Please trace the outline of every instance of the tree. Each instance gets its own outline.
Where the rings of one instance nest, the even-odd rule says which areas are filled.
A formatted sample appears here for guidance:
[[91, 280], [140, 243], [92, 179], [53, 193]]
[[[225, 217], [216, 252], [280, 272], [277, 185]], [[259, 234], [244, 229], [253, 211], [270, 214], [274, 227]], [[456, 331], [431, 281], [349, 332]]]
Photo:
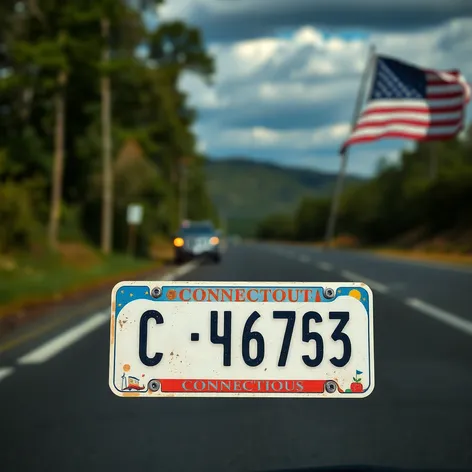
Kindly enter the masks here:
[[215, 69], [213, 58], [209, 55], [205, 48], [203, 38], [201, 32], [197, 28], [191, 27], [180, 21], [163, 23], [155, 32], [150, 35], [150, 56], [159, 67], [168, 69], [174, 83], [177, 84], [181, 74], [184, 71], [196, 73], [207, 81], [210, 81], [214, 73]]
[[[205, 176], [196, 149], [196, 138], [192, 130], [197, 113], [188, 106], [188, 97], [178, 89], [179, 77], [192, 70], [205, 76], [213, 70], [201, 65], [210, 63], [197, 29], [180, 23], [180, 33], [185, 40], [180, 42], [175, 34], [171, 37], [182, 47], [190, 50], [184, 62], [179, 55], [159, 66], [134, 54], [137, 47], [150, 42], [153, 34], [146, 33], [140, 8], [155, 8], [156, 1], [141, 2], [122, 0], [78, 0], [62, 3], [57, 0], [32, 0], [26, 3], [6, 0], [0, 8], [0, 76], [0, 185], [8, 189], [1, 192], [0, 213], [8, 219], [1, 221], [6, 227], [19, 228], [17, 235], [29, 229], [24, 224], [25, 215], [34, 215], [38, 228], [53, 241], [66, 237], [81, 238], [85, 235], [104, 249], [106, 239], [101, 227], [102, 218], [111, 223], [118, 250], [122, 247], [119, 238], [126, 195], [132, 196], [122, 188], [129, 182], [140, 180], [131, 170], [109, 176], [104, 169], [111, 163], [114, 170], [115, 155], [128, 140], [135, 140], [143, 150], [143, 162], [138, 171], [153, 177], [139, 195], [146, 207], [145, 241], [153, 230], [170, 233], [177, 222], [179, 164], [183, 156], [190, 156], [188, 191], [190, 197], [189, 212], [208, 218], [216, 212], [206, 193]], [[31, 233], [22, 239], [26, 241], [40, 240]], [[16, 204], [15, 199], [22, 202], [22, 210], [12, 211]], [[113, 177], [119, 180], [113, 199]], [[111, 217], [101, 218], [111, 205]], [[24, 210], [34, 202], [35, 212]], [[60, 208], [68, 218], [60, 219]], [[7, 247], [15, 243], [8, 237]]]
[[329, 216], [330, 208], [330, 201], [326, 199], [318, 199], [309, 197], [305, 197], [300, 203], [296, 212], [294, 220], [294, 234], [297, 239], [303, 241], [313, 241], [320, 240], [324, 234], [326, 226], [326, 222]]
[[174, 163], [170, 169], [170, 178], [177, 190], [176, 195], [180, 202], [179, 207], [186, 208], [186, 184], [188, 167], [195, 148], [195, 139], [190, 129], [195, 117], [194, 111], [185, 106], [185, 95], [178, 91], [178, 82], [184, 72], [195, 73], [208, 82], [210, 82], [215, 70], [213, 59], [206, 50], [201, 33], [197, 28], [191, 27], [180, 21], [161, 24], [149, 37], [150, 56], [153, 65], [165, 73], [169, 81], [170, 92], [165, 98], [166, 105], [178, 111], [171, 123], [169, 131], [172, 135], [177, 146], [172, 149], [172, 153], [175, 153], [175, 159], [170, 160]]
[[[113, 218], [113, 181], [112, 158], [111, 115], [111, 94], [110, 77], [108, 69], [111, 51], [111, 43], [110, 45], [112, 23], [130, 26], [132, 28], [138, 23], [135, 17], [125, 3], [120, 0], [101, 0], [102, 4], [100, 22], [101, 33], [103, 41], [102, 50], [102, 59], [103, 67], [101, 79], [101, 115], [102, 137], [102, 163], [103, 167], [102, 174], [103, 179], [102, 198], [102, 227], [101, 246], [102, 250], [105, 254], [109, 254], [112, 250]], [[159, 1], [141, 0], [139, 5], [143, 10], [162, 2]], [[126, 22], [127, 14], [129, 15], [129, 20]], [[120, 36], [115, 33], [115, 37]]]
[[23, 121], [27, 120], [30, 114], [30, 98], [33, 93], [33, 83], [40, 81], [39, 85], [46, 94], [52, 93], [54, 106], [54, 153], [52, 173], [52, 183], [48, 238], [50, 247], [56, 250], [62, 198], [62, 186], [64, 159], [65, 100], [64, 89], [67, 83], [68, 71], [67, 50], [71, 45], [68, 40], [67, 28], [72, 20], [71, 10], [54, 2], [44, 2], [40, 5], [32, 0], [21, 13], [21, 32], [12, 45], [12, 61], [17, 67], [18, 83], [23, 86], [23, 104], [21, 115]]
[[273, 214], [275, 215], [270, 215], [260, 222], [256, 233], [256, 237], [261, 239], [276, 240], [292, 240], [294, 236], [293, 227], [293, 219], [291, 216], [283, 214]]

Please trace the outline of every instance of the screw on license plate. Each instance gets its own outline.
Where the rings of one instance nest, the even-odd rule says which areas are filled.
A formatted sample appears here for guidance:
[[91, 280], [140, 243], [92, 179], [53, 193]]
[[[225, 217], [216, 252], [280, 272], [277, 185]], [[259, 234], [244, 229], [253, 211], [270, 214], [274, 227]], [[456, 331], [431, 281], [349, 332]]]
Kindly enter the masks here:
[[158, 391], [160, 388], [160, 383], [158, 380], [152, 379], [154, 380], [149, 381], [148, 386], [149, 389], [154, 392]]
[[329, 299], [330, 299], [334, 298], [335, 294], [335, 290], [331, 288], [328, 287], [324, 289], [324, 296]]
[[154, 298], [159, 298], [161, 296], [162, 292], [162, 290], [158, 287], [154, 287], [151, 291], [151, 296]]
[[337, 389], [337, 387], [336, 382], [332, 381], [327, 381], [325, 384], [325, 388], [328, 393], [334, 393]]

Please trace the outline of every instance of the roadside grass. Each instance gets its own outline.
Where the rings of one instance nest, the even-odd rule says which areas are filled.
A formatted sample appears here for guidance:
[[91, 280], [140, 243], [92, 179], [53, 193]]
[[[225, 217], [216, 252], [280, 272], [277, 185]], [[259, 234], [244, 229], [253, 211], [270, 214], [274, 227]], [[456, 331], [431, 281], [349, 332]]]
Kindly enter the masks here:
[[[81, 243], [68, 243], [61, 245], [57, 254], [44, 253], [32, 255], [28, 254], [18, 254], [7, 256], [0, 256], [0, 316], [23, 307], [58, 300], [85, 289], [93, 288], [99, 284], [108, 282], [113, 283], [120, 279], [130, 278], [136, 274], [162, 266], [167, 258], [164, 249], [164, 244], [156, 250], [152, 259], [135, 258], [122, 254], [116, 254], [105, 256], [95, 249]], [[158, 257], [161, 252], [164, 256]]]
[[426, 251], [398, 249], [394, 248], [374, 248], [368, 251], [378, 254], [412, 260], [435, 262], [439, 262], [463, 265], [472, 266], [472, 254], [429, 252]]

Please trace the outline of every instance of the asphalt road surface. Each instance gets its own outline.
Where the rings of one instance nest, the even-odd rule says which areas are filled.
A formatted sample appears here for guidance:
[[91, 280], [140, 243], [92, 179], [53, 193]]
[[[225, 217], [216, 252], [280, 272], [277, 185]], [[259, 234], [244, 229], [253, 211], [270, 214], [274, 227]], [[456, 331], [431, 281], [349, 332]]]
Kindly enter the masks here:
[[109, 307], [104, 306], [92, 314], [85, 304], [67, 313], [51, 315], [23, 330], [0, 346], [0, 471], [160, 471], [257, 471], [297, 470], [312, 467], [361, 464], [422, 469], [472, 469], [472, 311], [471, 307], [472, 271], [449, 266], [393, 260], [372, 255], [335, 251], [326, 252], [306, 247], [245, 243], [229, 247], [221, 263], [185, 266], [173, 275], [182, 280], [244, 281], [365, 281], [374, 290], [374, 311], [376, 386], [369, 398], [354, 400], [292, 399], [214, 399], [206, 398], [125, 399], [114, 396], [108, 387]]

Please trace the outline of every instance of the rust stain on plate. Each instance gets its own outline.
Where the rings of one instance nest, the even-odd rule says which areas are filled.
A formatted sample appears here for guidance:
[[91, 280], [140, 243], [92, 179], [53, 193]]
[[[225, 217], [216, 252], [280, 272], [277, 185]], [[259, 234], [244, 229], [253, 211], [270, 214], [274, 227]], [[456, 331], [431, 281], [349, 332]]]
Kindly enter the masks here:
[[120, 329], [124, 328], [123, 327], [123, 325], [127, 323], [127, 320], [119, 320], [118, 323], [119, 321]]
[[111, 317], [110, 330], [110, 344], [113, 345], [114, 341], [114, 336], [115, 324], [115, 320], [114, 316]]

